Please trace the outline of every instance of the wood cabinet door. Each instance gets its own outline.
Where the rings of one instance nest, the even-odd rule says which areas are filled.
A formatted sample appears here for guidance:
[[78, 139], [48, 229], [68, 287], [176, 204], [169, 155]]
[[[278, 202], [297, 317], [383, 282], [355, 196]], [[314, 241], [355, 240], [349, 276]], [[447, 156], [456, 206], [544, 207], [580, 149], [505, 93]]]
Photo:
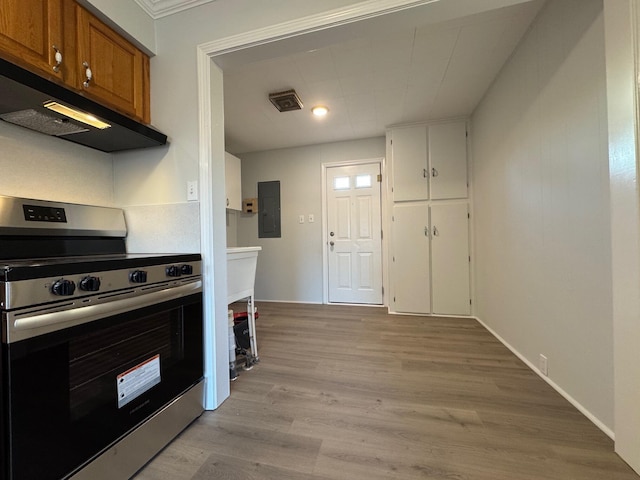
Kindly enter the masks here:
[[429, 198], [429, 173], [427, 169], [427, 132], [426, 125], [393, 129], [391, 133], [391, 139], [393, 182], [393, 201], [423, 200]]
[[[148, 81], [149, 76], [148, 57], [140, 50], [82, 7], [77, 6], [77, 50], [78, 78], [76, 87], [83, 90], [89, 95], [149, 124], [148, 92], [149, 94]], [[85, 84], [87, 78], [85, 61], [92, 74], [91, 79]]]
[[431, 241], [432, 309], [434, 314], [469, 315], [471, 310], [470, 299], [470, 277], [468, 205], [464, 203], [434, 205], [430, 206], [431, 228]]
[[58, 68], [57, 72], [52, 68], [56, 65], [55, 52], [55, 47], [61, 50], [63, 46], [62, 17], [62, 0], [1, 0], [0, 5], [0, 50], [7, 59], [28, 69], [33, 70], [51, 77], [63, 78], [64, 68]]
[[430, 187], [431, 199], [445, 199], [464, 198], [468, 197], [466, 130], [466, 122], [457, 122], [453, 123], [439, 124], [429, 126]]
[[394, 205], [392, 226], [393, 234], [393, 245], [391, 259], [392, 304], [394, 312], [427, 314], [431, 312], [430, 265], [430, 253], [429, 208], [426, 203], [408, 202]]

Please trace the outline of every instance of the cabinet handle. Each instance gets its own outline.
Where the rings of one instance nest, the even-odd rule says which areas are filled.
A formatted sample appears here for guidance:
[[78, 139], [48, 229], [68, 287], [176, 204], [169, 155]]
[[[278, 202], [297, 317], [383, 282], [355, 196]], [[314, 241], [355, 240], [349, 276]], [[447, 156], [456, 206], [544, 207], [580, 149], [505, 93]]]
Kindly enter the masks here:
[[226, 202], [226, 206], [228, 207], [230, 203], [229, 199], [227, 197]]
[[86, 79], [83, 83], [83, 87], [88, 88], [90, 83], [92, 79], [92, 72], [88, 63], [89, 62], [84, 61], [82, 65], [85, 67], [85, 73]]
[[431, 171], [432, 177], [437, 177], [438, 175], [438, 171], [434, 168], [432, 168]]
[[428, 178], [429, 176], [427, 169], [425, 169], [427, 168], [423, 169], [423, 178]]
[[439, 236], [439, 232], [436, 226], [433, 226], [433, 235], [434, 237]]
[[424, 235], [427, 237], [429, 237], [429, 230], [428, 226], [425, 226], [424, 229]]
[[63, 60], [62, 54], [56, 45], [52, 45], [53, 50], [54, 48], [55, 54], [54, 56], [56, 63], [52, 68], [55, 73], [58, 73], [60, 70], [60, 65], [62, 64], [62, 60]]

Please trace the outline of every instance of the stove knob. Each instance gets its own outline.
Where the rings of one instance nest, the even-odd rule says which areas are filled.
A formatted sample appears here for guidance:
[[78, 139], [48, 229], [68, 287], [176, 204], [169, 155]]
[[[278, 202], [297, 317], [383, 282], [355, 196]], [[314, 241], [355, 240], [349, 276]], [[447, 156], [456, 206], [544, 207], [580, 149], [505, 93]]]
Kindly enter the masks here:
[[193, 269], [192, 265], [186, 264], [185, 264], [181, 266], [181, 273], [184, 275], [192, 275], [193, 273]]
[[130, 281], [133, 283], [143, 283], [147, 282], [147, 272], [142, 270], [136, 270], [130, 273]]
[[52, 294], [60, 296], [69, 296], [74, 294], [75, 288], [75, 282], [68, 280], [62, 279], [57, 281], [52, 285], [51, 290]]
[[80, 290], [87, 291], [98, 291], [101, 283], [98, 277], [91, 276], [87, 276], [80, 280], [79, 285]]
[[181, 276], [181, 272], [180, 267], [176, 266], [177, 265], [174, 265], [166, 267], [166, 275], [170, 277], [177, 277]]

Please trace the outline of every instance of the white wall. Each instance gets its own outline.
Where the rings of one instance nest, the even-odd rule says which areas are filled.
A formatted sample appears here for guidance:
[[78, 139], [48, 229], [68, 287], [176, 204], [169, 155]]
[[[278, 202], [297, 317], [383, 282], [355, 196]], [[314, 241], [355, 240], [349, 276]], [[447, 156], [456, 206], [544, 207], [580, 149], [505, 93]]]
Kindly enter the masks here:
[[114, 205], [112, 156], [108, 154], [0, 121], [0, 195], [17, 196], [31, 198], [100, 205]]
[[[281, 238], [258, 238], [258, 214], [238, 214], [238, 225], [237, 240], [239, 246], [263, 246], [259, 255], [256, 275], [255, 296], [259, 300], [323, 303], [322, 244], [322, 164], [350, 160], [381, 158], [385, 156], [385, 137], [354, 141], [330, 143], [305, 147], [258, 152], [238, 155], [242, 161], [242, 190], [243, 198], [257, 197], [257, 182], [280, 180], [281, 198]], [[308, 223], [308, 214], [314, 214], [315, 223]], [[302, 225], [298, 221], [299, 215], [305, 215], [305, 221]]]
[[474, 188], [477, 316], [530, 362], [537, 366], [539, 353], [548, 356], [550, 379], [583, 407], [609, 434], [613, 428], [613, 342], [606, 94], [602, 0], [551, 0], [544, 8], [531, 29], [472, 117], [472, 153]]
[[[197, 45], [217, 39], [357, 2], [350, 0], [325, 0], [321, 2], [300, 2], [296, 0], [273, 0], [264, 3], [251, 0], [218, 0], [201, 6], [158, 19], [155, 24], [157, 56], [151, 59], [151, 110], [152, 124], [169, 136], [169, 146], [162, 148], [119, 154], [115, 167], [116, 199], [124, 205], [175, 203], [186, 202], [186, 181], [198, 180], [198, 109], [196, 57]], [[216, 172], [216, 188], [224, 188], [223, 170]]]
[[[214, 134], [207, 141], [211, 147], [210, 158], [199, 158], [199, 107], [196, 45], [254, 29], [305, 16], [355, 2], [348, 0], [326, 0], [322, 2], [300, 2], [296, 0], [275, 0], [268, 2], [256, 2], [252, 0], [218, 0], [209, 4], [159, 19], [156, 23], [156, 57], [151, 59], [151, 111], [152, 123], [169, 136], [169, 145], [162, 148], [118, 154], [114, 167], [115, 199], [127, 209], [132, 206], [152, 206], [158, 212], [167, 211], [168, 206], [186, 203], [186, 182], [196, 180], [208, 186], [203, 192], [200, 212], [211, 217], [211, 221], [202, 232], [199, 225], [190, 225], [184, 234], [189, 243], [200, 242], [205, 272], [205, 334], [215, 341], [205, 347], [206, 408], [215, 408], [228, 396], [229, 386], [225, 379], [228, 370], [227, 355], [225, 287], [226, 279], [225, 247], [224, 142], [223, 133], [222, 72], [210, 65], [199, 71], [201, 75], [209, 75], [212, 96], [204, 100], [212, 104], [211, 117], [201, 119]], [[185, 226], [183, 222], [174, 216], [165, 216], [166, 231]], [[153, 225], [147, 224], [148, 230], [137, 232], [142, 235], [154, 232]]]

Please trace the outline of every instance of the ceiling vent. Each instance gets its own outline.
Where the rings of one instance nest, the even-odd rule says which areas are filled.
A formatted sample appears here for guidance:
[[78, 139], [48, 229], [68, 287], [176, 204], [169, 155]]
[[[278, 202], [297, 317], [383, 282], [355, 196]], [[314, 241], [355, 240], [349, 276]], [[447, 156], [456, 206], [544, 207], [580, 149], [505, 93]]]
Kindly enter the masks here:
[[274, 106], [281, 112], [300, 110], [303, 106], [302, 102], [296, 93], [294, 89], [285, 91], [279, 92], [269, 94], [269, 99]]

